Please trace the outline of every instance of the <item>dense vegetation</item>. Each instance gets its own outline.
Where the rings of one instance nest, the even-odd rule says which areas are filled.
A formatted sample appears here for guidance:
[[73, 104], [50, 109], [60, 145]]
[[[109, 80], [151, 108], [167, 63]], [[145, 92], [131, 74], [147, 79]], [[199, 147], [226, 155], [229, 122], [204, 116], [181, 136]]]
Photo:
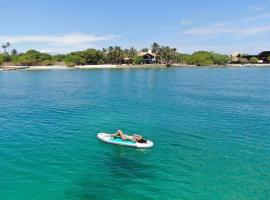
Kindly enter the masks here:
[[[69, 53], [65, 55], [51, 55], [46, 53], [42, 53], [35, 50], [30, 50], [24, 53], [17, 54], [19, 53], [14, 49], [10, 52], [6, 49], [10, 46], [10, 43], [7, 43], [1, 47], [4, 49], [4, 53], [0, 54], [0, 64], [11, 65], [33, 66], [34, 65], [51, 65], [58, 64], [70, 66], [81, 65], [113, 64], [142, 64], [143, 60], [142, 56], [138, 55], [138, 50], [132, 47], [128, 49], [123, 49], [118, 46], [105, 48], [101, 50], [91, 49]], [[161, 46], [155, 42], [150, 48], [145, 48], [139, 51], [144, 52], [146, 52], [150, 49], [156, 56], [156, 63], [159, 64], [167, 64], [167, 65], [175, 63], [194, 65], [202, 66], [213, 65], [222, 65], [227, 63], [230, 61], [230, 57], [226, 55], [219, 54], [212, 52], [202, 51], [196, 52], [192, 54], [182, 54], [178, 52], [175, 48], [171, 48], [167, 46]]]
[[268, 55], [267, 60], [270, 64], [270, 56], [269, 57]]
[[250, 63], [254, 64], [258, 63], [259, 59], [258, 61], [258, 58], [254, 57], [251, 57], [249, 61], [250, 61]]
[[183, 55], [182, 58], [181, 63], [183, 63], [200, 66], [219, 65], [223, 65], [229, 62], [230, 61], [230, 57], [226, 55], [219, 54], [212, 52], [202, 51], [198, 51], [200, 52], [196, 52], [191, 55]]

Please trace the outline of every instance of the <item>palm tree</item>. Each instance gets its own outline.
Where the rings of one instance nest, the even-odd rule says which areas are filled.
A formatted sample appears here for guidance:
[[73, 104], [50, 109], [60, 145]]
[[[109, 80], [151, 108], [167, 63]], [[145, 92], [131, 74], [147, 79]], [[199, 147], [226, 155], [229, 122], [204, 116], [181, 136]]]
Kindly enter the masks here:
[[152, 51], [153, 53], [157, 53], [159, 51], [160, 47], [160, 45], [158, 43], [154, 42], [151, 47], [152, 47]]
[[108, 52], [106, 48], [103, 48], [101, 52], [103, 56], [105, 64], [106, 63], [107, 65], [108, 61], [108, 55], [107, 54]]
[[114, 49], [115, 51], [115, 58], [116, 64], [121, 64], [122, 60], [124, 56], [124, 51], [120, 48], [122, 47], [117, 46], [116, 45]]
[[5, 44], [1, 46], [4, 50], [5, 55], [7, 53], [6, 48], [7, 48]]
[[8, 42], [7, 41], [6, 46], [8, 50], [11, 44], [10, 43], [10, 42]]
[[11, 51], [11, 55], [17, 55], [18, 53], [19, 52], [15, 49], [12, 49]]
[[107, 50], [106, 48], [105, 51], [107, 56], [107, 60], [109, 64], [113, 64], [113, 52], [114, 48], [111, 46], [109, 46]]
[[144, 48], [140, 51], [143, 52], [148, 52], [148, 48]]
[[168, 65], [171, 65], [174, 61], [175, 63], [176, 57], [176, 50], [175, 48], [171, 48], [167, 46], [165, 47], [160, 47], [160, 49], [158, 53], [158, 57], [160, 58], [161, 63]]
[[133, 47], [132, 46], [129, 50], [129, 55], [132, 59], [137, 53], [137, 50]]
[[107, 53], [107, 49], [103, 48], [102, 49], [102, 53], [106, 54]]
[[1, 47], [4, 49], [4, 53], [7, 54], [7, 52], [8, 54], [7, 49], [10, 45], [10, 43], [8, 41], [7, 43], [2, 45]]

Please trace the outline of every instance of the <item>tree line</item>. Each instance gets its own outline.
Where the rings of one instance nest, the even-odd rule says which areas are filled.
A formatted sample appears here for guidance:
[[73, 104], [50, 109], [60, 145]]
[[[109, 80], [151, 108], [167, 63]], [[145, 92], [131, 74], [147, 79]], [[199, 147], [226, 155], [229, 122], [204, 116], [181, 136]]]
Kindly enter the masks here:
[[125, 63], [125, 58], [128, 58], [130, 60], [130, 64], [142, 64], [144, 58], [137, 53], [140, 52], [146, 52], [150, 49], [156, 57], [156, 64], [164, 64], [168, 65], [176, 63], [179, 64], [185, 64], [202, 66], [211, 65], [222, 65], [227, 63], [230, 61], [230, 57], [226, 55], [219, 54], [214, 52], [202, 51], [195, 52], [192, 54], [184, 54], [177, 52], [176, 48], [172, 48], [168, 46], [162, 46], [156, 43], [153, 43], [150, 48], [144, 48], [139, 51], [133, 47], [124, 49], [118, 46], [112, 46], [99, 50], [91, 48], [86, 50], [73, 52], [67, 54], [51, 55], [47, 53], [43, 53], [35, 50], [30, 50], [24, 53], [18, 53], [18, 51], [14, 49], [9, 52], [10, 43], [5, 43], [2, 47], [4, 51], [0, 56], [0, 65], [5, 64], [26, 66], [43, 65], [47, 65], [64, 64], [71, 67], [78, 65], [87, 65], [110, 64], [114, 64], [119, 65]]

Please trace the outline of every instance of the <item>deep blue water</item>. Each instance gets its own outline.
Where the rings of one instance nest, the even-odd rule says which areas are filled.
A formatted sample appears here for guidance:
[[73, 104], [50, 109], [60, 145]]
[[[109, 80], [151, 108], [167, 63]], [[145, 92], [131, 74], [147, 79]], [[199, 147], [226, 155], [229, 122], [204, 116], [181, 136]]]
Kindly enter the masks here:
[[[31, 71], [0, 72], [0, 200], [60, 200], [64, 199], [73, 200], [108, 200], [166, 199], [203, 200], [215, 199], [222, 200], [261, 200], [268, 199], [270, 195], [270, 68], [173, 68], [169, 69], [105, 70]], [[119, 129], [129, 133], [138, 133], [155, 142], [154, 148], [147, 150], [141, 150], [106, 144], [96, 139], [97, 132], [114, 132]]]

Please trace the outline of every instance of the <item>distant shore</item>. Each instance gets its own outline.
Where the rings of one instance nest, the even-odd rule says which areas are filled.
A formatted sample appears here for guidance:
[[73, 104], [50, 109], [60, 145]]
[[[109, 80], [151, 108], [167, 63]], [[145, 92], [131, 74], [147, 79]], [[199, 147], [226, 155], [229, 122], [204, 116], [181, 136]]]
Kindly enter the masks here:
[[165, 68], [168, 66], [161, 64], [154, 64], [136, 65], [114, 65], [106, 64], [104, 65], [83, 65], [71, 67], [66, 66], [62, 65], [43, 66], [6, 66], [0, 67], [0, 71], [5, 71], [24, 70], [70, 70], [79, 69], [83, 70], [92, 69], [120, 69], [139, 68]]
[[78, 69], [107, 69], [105, 68], [113, 69], [117, 69], [134, 68], [164, 68], [168, 67], [164, 64], [142, 64], [140, 65], [88, 65], [76, 66], [73, 68]]
[[[135, 65], [114, 65], [107, 64], [103, 65], [85, 65], [70, 67], [62, 65], [42, 66], [4, 66], [0, 67], [0, 71], [4, 71], [25, 70], [63, 70], [82, 69], [86, 69], [84, 70], [91, 69], [118, 69], [147, 68], [166, 68], [168, 67], [164, 64], [155, 64]], [[270, 64], [231, 64], [221, 65], [201, 66], [182, 64], [173, 64], [169, 67], [214, 67], [264, 67], [270, 67]]]

